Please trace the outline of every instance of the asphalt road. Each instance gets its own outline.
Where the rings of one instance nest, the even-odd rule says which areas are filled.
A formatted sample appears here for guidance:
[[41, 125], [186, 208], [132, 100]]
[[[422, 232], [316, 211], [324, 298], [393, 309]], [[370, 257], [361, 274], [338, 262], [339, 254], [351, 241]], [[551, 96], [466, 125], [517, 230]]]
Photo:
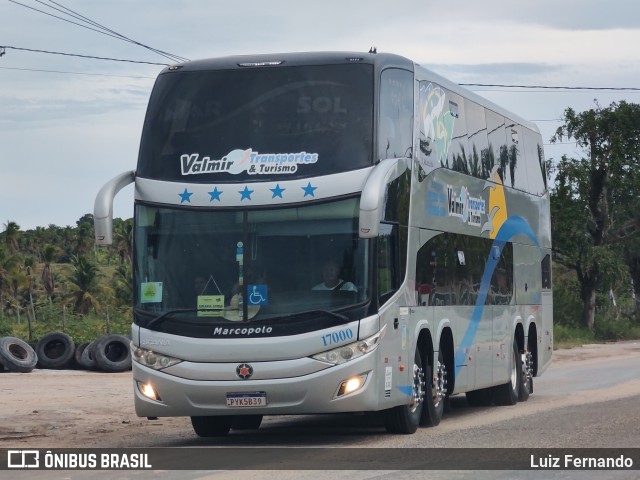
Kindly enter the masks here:
[[[428, 470], [404, 470], [395, 462], [385, 468], [385, 450], [401, 455], [403, 448], [418, 449], [425, 454], [447, 459], [448, 448], [575, 448], [610, 448], [609, 452], [630, 448], [640, 456], [640, 343], [628, 342], [611, 345], [589, 346], [567, 351], [558, 351], [549, 370], [534, 380], [534, 392], [528, 401], [509, 407], [469, 407], [464, 396], [453, 397], [451, 408], [438, 427], [419, 429], [415, 435], [402, 436], [386, 434], [379, 418], [374, 415], [349, 416], [345, 415], [289, 417], [267, 417], [258, 431], [234, 431], [225, 438], [203, 439], [193, 435], [187, 419], [171, 419], [173, 428], [157, 428], [155, 435], [137, 436], [119, 442], [119, 446], [154, 447], [198, 447], [206, 449], [194, 451], [201, 455], [217, 447], [282, 447], [289, 449], [296, 447], [337, 448], [343, 453], [347, 448], [380, 449], [381, 455], [377, 460], [357, 466], [360, 470], [332, 470], [332, 455], [325, 450], [318, 450], [319, 459], [309, 456], [309, 468], [328, 470], [182, 471], [132, 472], [12, 472], [11, 478], [89, 478], [112, 479], [134, 478], [183, 479], [221, 479], [252, 478], [304, 479], [308, 478], [355, 479], [471, 478], [476, 479], [541, 478], [576, 479], [640, 479], [640, 464], [633, 470], [611, 471], [538, 471], [532, 468], [515, 471]], [[273, 464], [272, 460], [265, 460], [265, 465]]]

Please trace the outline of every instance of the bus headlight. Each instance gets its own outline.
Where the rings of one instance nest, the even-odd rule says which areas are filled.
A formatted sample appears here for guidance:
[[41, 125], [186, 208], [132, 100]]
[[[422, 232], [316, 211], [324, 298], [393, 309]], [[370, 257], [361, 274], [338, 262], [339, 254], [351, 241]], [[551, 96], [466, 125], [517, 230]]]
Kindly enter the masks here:
[[157, 353], [147, 349], [137, 347], [133, 349], [133, 354], [132, 356], [133, 360], [145, 366], [156, 370], [160, 370], [174, 365], [183, 361], [172, 357]]
[[360, 357], [376, 349], [383, 334], [386, 327], [383, 327], [379, 332], [372, 336], [365, 339], [324, 352], [313, 356], [314, 359], [335, 365], [338, 365]]

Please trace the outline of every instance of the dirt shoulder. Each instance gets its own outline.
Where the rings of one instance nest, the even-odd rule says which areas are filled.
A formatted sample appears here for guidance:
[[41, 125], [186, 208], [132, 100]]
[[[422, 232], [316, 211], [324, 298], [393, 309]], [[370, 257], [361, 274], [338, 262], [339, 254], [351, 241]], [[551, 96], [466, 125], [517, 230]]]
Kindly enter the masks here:
[[[0, 448], [28, 447], [32, 448], [115, 447], [150, 445], [149, 436], [162, 436], [170, 442], [180, 438], [187, 439], [193, 436], [189, 418], [163, 418], [152, 423], [134, 413], [131, 373], [105, 373], [74, 370], [35, 370], [27, 374], [0, 372]], [[604, 358], [640, 356], [640, 342], [621, 342], [617, 343], [592, 345], [556, 351], [550, 369], [569, 363], [598, 361]]]

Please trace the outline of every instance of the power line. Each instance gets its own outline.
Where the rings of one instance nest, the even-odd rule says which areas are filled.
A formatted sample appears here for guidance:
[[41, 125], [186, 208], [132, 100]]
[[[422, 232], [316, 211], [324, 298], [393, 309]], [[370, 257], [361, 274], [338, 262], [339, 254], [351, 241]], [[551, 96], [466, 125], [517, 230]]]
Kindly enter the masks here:
[[8, 0], [12, 3], [37, 12], [75, 25], [108, 36], [131, 43], [135, 44], [161, 55], [173, 61], [180, 61], [178, 62], [188, 61], [188, 59], [159, 50], [153, 48], [131, 39], [97, 23], [62, 5], [53, 1], [51, 2], [73, 13], [67, 13], [60, 9], [45, 4], [39, 0], [36, 1], [54, 10], [69, 16], [74, 19], [82, 21], [98, 28], [93, 28], [44, 11], [21, 3], [14, 0]]
[[92, 59], [103, 60], [132, 63], [154, 65], [164, 66], [168, 66], [168, 64], [150, 62], [134, 60], [124, 59], [120, 59], [105, 57], [92, 56], [79, 54], [59, 52], [40, 50], [9, 46], [0, 46], [0, 49], [9, 49], [25, 51], [58, 55], [69, 56]]
[[[156, 49], [131, 39], [88, 18], [73, 10], [58, 3], [53, 0], [49, 0], [49, 2], [62, 8], [68, 12], [72, 12], [69, 15], [82, 21], [86, 21], [86, 22], [110, 33], [125, 41], [141, 46], [144, 48], [159, 54], [174, 61], [184, 62], [185, 61], [189, 61], [189, 59]], [[41, 0], [35, 0], [44, 5]], [[53, 9], [58, 10], [53, 7], [46, 5]]]
[[503, 88], [516, 88], [539, 89], [575, 90], [596, 90], [600, 91], [604, 90], [615, 91], [640, 91], [640, 87], [584, 87], [562, 86], [517, 85], [493, 84], [469, 83], [461, 83], [458, 85], [465, 86], [494, 87]]
[[84, 75], [91, 76], [118, 77], [122, 78], [145, 79], [153, 79], [157, 77], [144, 76], [122, 75], [109, 74], [93, 73], [82, 72], [62, 71], [58, 70], [36, 69], [28, 68], [6, 67], [0, 67], [0, 69], [7, 70], [25, 71], [62, 74]]

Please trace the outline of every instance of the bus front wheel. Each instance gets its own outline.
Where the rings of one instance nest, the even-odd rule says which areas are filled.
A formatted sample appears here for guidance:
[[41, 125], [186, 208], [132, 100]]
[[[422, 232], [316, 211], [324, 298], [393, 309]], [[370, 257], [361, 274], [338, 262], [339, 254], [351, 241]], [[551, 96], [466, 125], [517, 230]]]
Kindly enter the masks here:
[[385, 411], [384, 416], [384, 421], [386, 429], [389, 433], [408, 434], [415, 433], [420, 423], [420, 419], [423, 411], [426, 387], [425, 374], [422, 357], [418, 349], [416, 349], [413, 367], [413, 377], [411, 399], [409, 404], [397, 406]]
[[191, 416], [191, 422], [194, 430], [197, 435], [201, 437], [205, 437], [226, 436], [231, 428], [234, 417], [232, 416]]

